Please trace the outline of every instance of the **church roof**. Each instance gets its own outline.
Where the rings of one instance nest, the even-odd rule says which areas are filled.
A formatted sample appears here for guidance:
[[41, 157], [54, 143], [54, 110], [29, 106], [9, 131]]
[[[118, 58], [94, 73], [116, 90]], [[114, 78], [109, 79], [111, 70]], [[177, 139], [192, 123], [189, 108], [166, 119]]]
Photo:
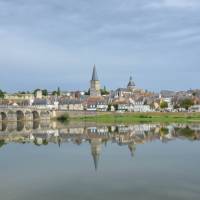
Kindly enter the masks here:
[[128, 87], [134, 87], [135, 85], [134, 81], [132, 80], [132, 76], [130, 76], [129, 83], [128, 82]]
[[92, 81], [98, 81], [99, 80], [98, 77], [96, 67], [94, 64], [92, 76]]

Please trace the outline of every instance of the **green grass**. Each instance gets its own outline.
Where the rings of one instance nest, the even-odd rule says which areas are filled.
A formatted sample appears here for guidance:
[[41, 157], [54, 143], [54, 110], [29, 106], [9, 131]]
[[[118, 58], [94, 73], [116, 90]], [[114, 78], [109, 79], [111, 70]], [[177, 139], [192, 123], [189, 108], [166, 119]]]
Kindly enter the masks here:
[[84, 116], [75, 118], [72, 120], [85, 121], [90, 122], [109, 123], [139, 123], [152, 122], [175, 123], [192, 123], [196, 122], [200, 123], [200, 113], [126, 113], [120, 114], [114, 113], [110, 113], [108, 114], [99, 115], [93, 116]]

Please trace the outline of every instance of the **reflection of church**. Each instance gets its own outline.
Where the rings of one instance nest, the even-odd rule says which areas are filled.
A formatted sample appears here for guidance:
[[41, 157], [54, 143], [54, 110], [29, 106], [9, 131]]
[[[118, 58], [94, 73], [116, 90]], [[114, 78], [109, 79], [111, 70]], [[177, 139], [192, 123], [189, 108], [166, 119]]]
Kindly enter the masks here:
[[102, 139], [100, 138], [94, 138], [92, 139], [91, 140], [91, 153], [93, 158], [95, 170], [99, 169], [98, 168], [99, 161], [102, 147]]
[[[61, 143], [66, 143], [70, 142], [76, 145], [79, 145], [83, 143], [89, 143], [91, 146], [91, 154], [93, 159], [95, 171], [98, 167], [100, 158], [101, 151], [102, 153], [103, 144], [109, 141], [118, 145], [123, 146], [129, 150], [133, 157], [136, 150], [136, 145], [141, 144], [155, 140], [159, 140], [163, 142], [167, 142], [175, 139], [176, 138], [186, 138], [192, 140], [200, 140], [200, 126], [196, 125], [170, 125], [164, 126], [153, 124], [136, 124], [132, 125], [100, 126], [85, 126], [87, 125], [75, 127], [71, 125], [64, 127], [51, 123], [45, 121], [41, 122], [37, 121], [33, 123], [25, 122], [8, 123], [0, 122], [0, 141], [3, 146], [9, 143], [30, 143], [34, 144], [38, 146], [50, 144], [51, 143], [61, 145]], [[186, 133], [188, 133], [188, 138], [186, 134]]]

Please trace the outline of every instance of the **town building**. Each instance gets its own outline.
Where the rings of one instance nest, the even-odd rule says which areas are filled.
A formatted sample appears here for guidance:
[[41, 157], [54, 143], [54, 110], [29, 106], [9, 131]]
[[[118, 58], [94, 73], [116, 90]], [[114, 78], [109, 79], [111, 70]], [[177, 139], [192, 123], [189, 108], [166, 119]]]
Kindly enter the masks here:
[[127, 97], [127, 98], [132, 96], [135, 95], [139, 95], [145, 93], [145, 91], [141, 89], [137, 88], [133, 80], [132, 76], [130, 76], [129, 81], [126, 88], [119, 88], [113, 92], [111, 94], [112, 98]]
[[81, 100], [77, 99], [63, 99], [65, 100], [60, 100], [59, 103], [59, 109], [62, 110], [76, 111], [80, 111], [84, 110], [83, 102]]

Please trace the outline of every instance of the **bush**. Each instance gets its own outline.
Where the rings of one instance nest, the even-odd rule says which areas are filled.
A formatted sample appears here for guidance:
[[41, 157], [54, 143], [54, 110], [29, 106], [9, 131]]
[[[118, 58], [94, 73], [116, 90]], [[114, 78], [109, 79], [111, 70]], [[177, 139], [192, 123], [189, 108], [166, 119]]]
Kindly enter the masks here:
[[69, 120], [69, 116], [66, 112], [66, 114], [64, 114], [58, 117], [57, 118], [58, 121], [64, 122]]
[[164, 101], [163, 100], [160, 104], [160, 108], [163, 109], [168, 108], [168, 103]]

